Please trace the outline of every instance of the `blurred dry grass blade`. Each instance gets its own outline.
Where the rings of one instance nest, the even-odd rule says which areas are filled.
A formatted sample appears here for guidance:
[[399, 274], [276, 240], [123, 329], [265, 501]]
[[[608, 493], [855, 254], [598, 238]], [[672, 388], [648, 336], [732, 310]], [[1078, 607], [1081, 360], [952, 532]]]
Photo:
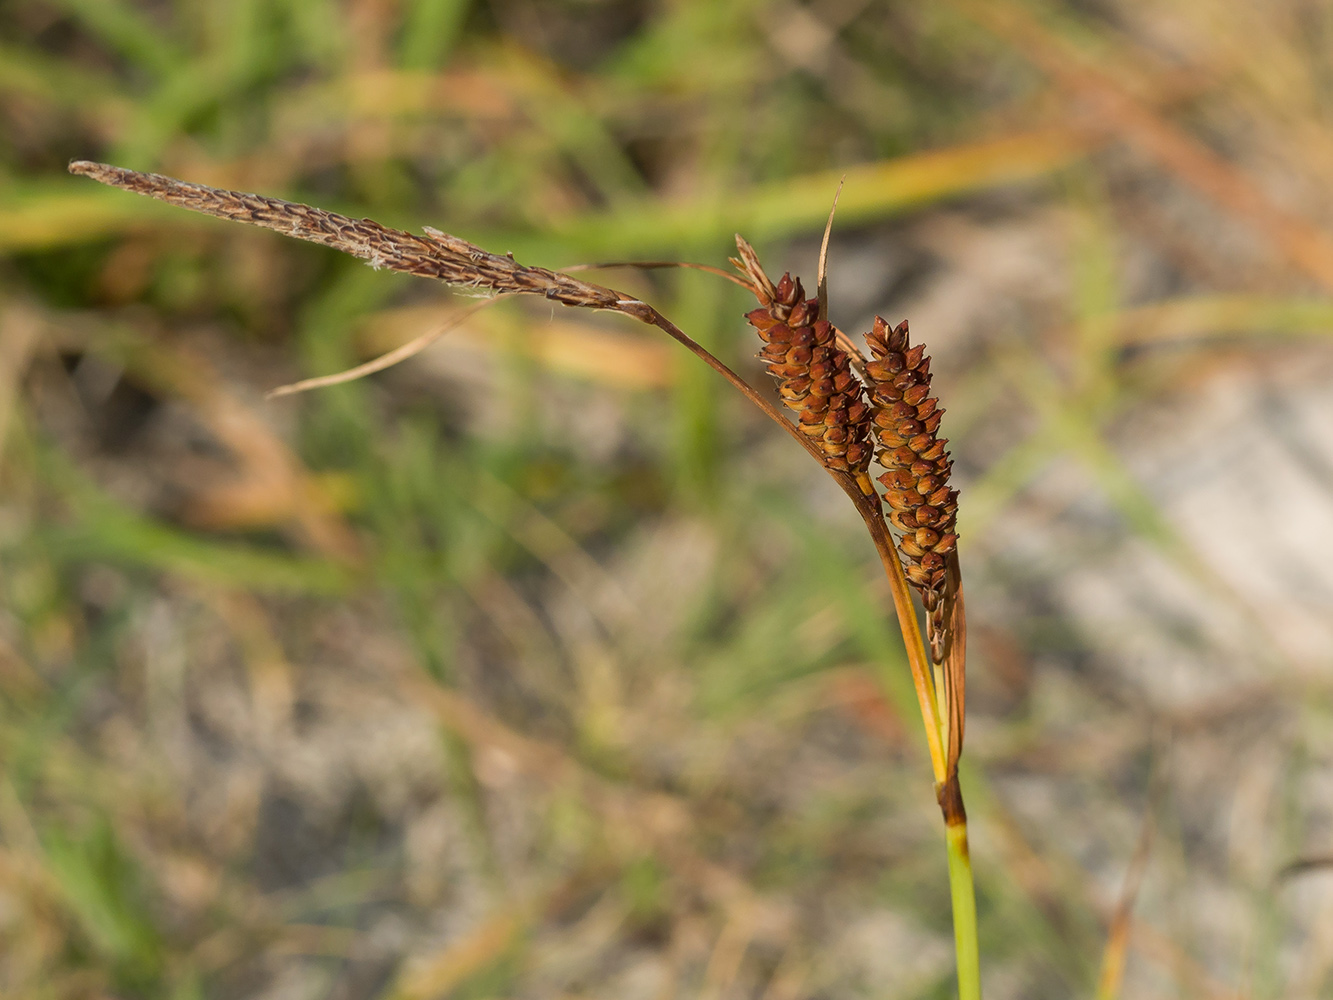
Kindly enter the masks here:
[[703, 981], [698, 994], [699, 1000], [718, 1000], [728, 994], [734, 984], [742, 962], [754, 936], [755, 926], [755, 916], [749, 907], [738, 906], [734, 908], [718, 933], [702, 977]]
[[[658, 338], [628, 336], [581, 319], [541, 318], [541, 322], [526, 327], [519, 348], [523, 356], [561, 375], [592, 381], [613, 387], [642, 391], [666, 388], [677, 382], [673, 349]], [[450, 305], [400, 306], [369, 314], [363, 322], [358, 339], [368, 354], [386, 355], [434, 334], [457, 315]], [[483, 318], [452, 333], [448, 360], [441, 360], [442, 367], [452, 368], [452, 358], [477, 355], [493, 362], [509, 343], [505, 335], [513, 330], [506, 318], [488, 322]]]
[[693, 883], [705, 898], [725, 909], [756, 907], [756, 894], [745, 881], [696, 852], [699, 820], [689, 802], [673, 795], [616, 783], [592, 771], [570, 757], [560, 746], [515, 732], [468, 699], [415, 674], [402, 672], [397, 677], [406, 694], [432, 711], [475, 748], [491, 748], [502, 752], [514, 769], [534, 777], [553, 787], [561, 785], [574, 789], [622, 843], [656, 851], [681, 875]]
[[40, 336], [41, 326], [39, 314], [31, 308], [15, 303], [9, 303], [0, 308], [0, 460], [3, 459], [8, 432], [18, 401], [18, 387]]
[[[834, 170], [816, 172], [763, 184], [719, 202], [715, 196], [698, 196], [685, 200], [633, 199], [603, 213], [588, 213], [553, 221], [553, 235], [563, 243], [615, 248], [638, 247], [653, 255], [685, 238], [694, 241], [711, 233], [722, 237], [742, 227], [756, 240], [789, 236], [819, 224], [827, 216], [828, 194], [844, 176], [848, 185], [840, 202], [840, 218], [856, 222], [875, 220], [967, 193], [1045, 178], [1082, 159], [1089, 150], [1103, 144], [1106, 136], [1068, 127], [1050, 127], [932, 149]], [[37, 192], [11, 203], [0, 197], [0, 250], [40, 249], [83, 243], [143, 227], [146, 213], [94, 194], [59, 190]], [[292, 148], [272, 151], [259, 161], [238, 160], [200, 163], [210, 176], [271, 179], [278, 184], [290, 177], [308, 152], [297, 142]], [[151, 213], [153, 226], [192, 227], [192, 220]]]
[[1219, 338], [1280, 336], [1295, 337], [1330, 337], [1333, 333], [1333, 302], [1314, 298], [1281, 298], [1242, 294], [1202, 294], [1159, 301], [1123, 310], [1116, 314], [1116, 342], [1126, 346], [1146, 346], [1194, 340], [1206, 348]]
[[1024, 54], [1068, 92], [1088, 102], [1098, 115], [1162, 166], [1265, 235], [1288, 260], [1333, 291], [1333, 240], [1324, 230], [1273, 203], [1250, 177], [1119, 85], [1113, 78], [1086, 64], [1066, 41], [1044, 27], [1031, 13], [1009, 0], [951, 0], [952, 4]]
[[510, 906], [482, 921], [475, 929], [449, 944], [433, 955], [416, 960], [400, 976], [397, 986], [388, 994], [389, 1000], [429, 1000], [446, 995], [502, 956], [524, 930], [541, 904], [537, 901], [524, 906]]
[[1312, 855], [1299, 858], [1290, 862], [1281, 869], [1275, 877], [1275, 882], [1281, 882], [1307, 873], [1323, 871], [1333, 868], [1333, 853], [1324, 855]]
[[190, 484], [184, 518], [193, 525], [217, 529], [294, 523], [307, 545], [329, 557], [349, 565], [359, 562], [362, 552], [355, 534], [335, 509], [328, 492], [260, 414], [230, 391], [209, 362], [198, 354], [163, 344], [126, 343], [126, 361], [139, 374], [190, 405], [201, 421], [235, 459], [236, 473], [224, 476], [203, 466], [183, 474]]
[[323, 376], [314, 377], [277, 387], [269, 391], [266, 396], [271, 399], [346, 383], [391, 367], [416, 355], [489, 305], [500, 300], [500, 295], [469, 306], [451, 315], [435, 328], [372, 360], [339, 373]]
[[[1105, 138], [1090, 131], [1063, 126], [1013, 133], [849, 167], [816, 172], [761, 186], [738, 203], [747, 232], [754, 241], [792, 234], [816, 226], [827, 216], [828, 194], [845, 178], [847, 184], [839, 203], [839, 217], [846, 222], [859, 222], [968, 192], [1047, 177], [1083, 158], [1090, 150], [1104, 143]], [[693, 205], [680, 209], [681, 214], [696, 215], [700, 207]]]
[[1152, 812], [1154, 795], [1150, 792], [1135, 851], [1125, 876], [1124, 883], [1109, 925], [1106, 945], [1103, 952], [1096, 993], [1096, 1000], [1117, 1000], [1121, 994], [1134, 924], [1133, 913], [1150, 856], [1154, 827]]
[[626, 268], [644, 270], [667, 269], [681, 269], [696, 270], [720, 277], [748, 291], [752, 291], [751, 285], [740, 277], [722, 268], [695, 262], [683, 261], [607, 261], [593, 263], [572, 265], [562, 269], [565, 274], [591, 270]]

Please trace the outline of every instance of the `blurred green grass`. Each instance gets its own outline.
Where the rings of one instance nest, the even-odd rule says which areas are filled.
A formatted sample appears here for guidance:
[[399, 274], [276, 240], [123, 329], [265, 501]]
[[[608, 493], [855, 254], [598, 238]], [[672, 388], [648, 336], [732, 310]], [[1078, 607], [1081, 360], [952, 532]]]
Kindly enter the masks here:
[[[548, 314], [513, 303], [496, 306], [482, 372], [416, 369], [266, 405], [262, 390], [362, 361], [366, 323], [396, 307], [449, 301], [444, 292], [267, 234], [208, 221], [63, 174], [74, 156], [297, 199], [414, 230], [427, 223], [544, 266], [644, 257], [722, 262], [738, 229], [771, 260], [808, 259], [840, 177], [839, 226], [857, 237], [959, 207], [1036, 217], [1051, 206], [1069, 224], [1071, 273], [1056, 324], [1034, 333], [1006, 320], [966, 356], [940, 361], [966, 476], [963, 535], [978, 554], [1002, 543], [1006, 510], [1043, 470], [1072, 457], [1125, 527], [1221, 607], [1257, 619], [1249, 641], [1279, 662], [1282, 643], [1176, 531], [1108, 441], [1117, 424], [1221, 338], [1327, 336], [1333, 306], [1299, 281], [1187, 282], [1146, 302], [1128, 297], [1115, 256], [1127, 217], [1110, 135], [1031, 68], [1023, 44], [993, 36], [949, 4], [475, 0], [136, 4], [102, 0], [21, 0], [0, 17], [0, 727], [0, 990], [20, 996], [947, 996], [952, 979], [929, 945], [948, 935], [947, 894], [901, 652], [856, 521], [707, 370], [662, 348], [665, 390], [547, 372], [522, 341]], [[990, 783], [1051, 735], [1036, 708], [981, 676], [981, 759], [966, 775], [977, 822], [984, 955], [1033, 998], [1090, 991], [1103, 941], [1105, 887], [1091, 884], [1057, 830], [1022, 830]], [[1169, 112], [1182, 90], [1138, 42], [1128, 2], [1122, 23], [1081, 10], [1012, 4], [1078, 57]], [[699, 273], [613, 276], [738, 366], [749, 353], [738, 290]], [[842, 956], [858, 925], [886, 919], [900, 956], [925, 958], [892, 982], [866, 982]], [[1280, 995], [1283, 913], [1256, 906], [1259, 980], [1246, 996]], [[1295, 91], [1261, 85], [1295, 143], [1329, 128]], [[1245, 64], [1215, 89], [1224, 108], [1259, 101]], [[1081, 778], [1121, 815], [1143, 803], [1094, 772]], [[1173, 954], [1180, 983], [1207, 982], [1185, 939]], [[1262, 35], [1269, 49], [1313, 61], [1279, 25]], [[997, 451], [967, 452], [992, 422], [1013, 432]], [[422, 678], [464, 700], [435, 707], [414, 687]], [[1039, 651], [1041, 623], [1010, 625]], [[1187, 358], [1176, 368], [1151, 351], [1165, 343]], [[1210, 27], [1222, 53], [1235, 26]], [[978, 671], [1002, 659], [979, 643]]]

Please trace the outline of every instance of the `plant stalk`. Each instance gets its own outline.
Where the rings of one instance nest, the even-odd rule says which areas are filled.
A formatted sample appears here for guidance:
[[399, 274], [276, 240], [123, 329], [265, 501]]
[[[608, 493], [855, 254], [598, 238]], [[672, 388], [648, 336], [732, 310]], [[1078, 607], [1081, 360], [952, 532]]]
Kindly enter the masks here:
[[959, 1000], [981, 1000], [976, 905], [974, 883], [968, 843], [967, 826], [965, 816], [961, 822], [946, 826], [946, 840], [953, 918]]

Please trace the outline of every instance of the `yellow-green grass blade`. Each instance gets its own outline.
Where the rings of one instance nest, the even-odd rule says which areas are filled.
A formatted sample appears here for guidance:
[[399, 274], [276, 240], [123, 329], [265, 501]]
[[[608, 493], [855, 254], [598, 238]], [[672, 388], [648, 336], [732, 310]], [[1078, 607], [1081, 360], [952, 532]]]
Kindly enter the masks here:
[[168, 74], [187, 60], [184, 53], [140, 11], [121, 0], [57, 0], [55, 6], [64, 8], [88, 31], [113, 50], [124, 56], [137, 67], [162, 75]]
[[249, 544], [215, 541], [133, 512], [116, 502], [83, 477], [62, 455], [50, 449], [38, 448], [37, 453], [41, 476], [59, 489], [62, 500], [72, 516], [68, 524], [48, 524], [35, 531], [49, 557], [58, 561], [110, 561], [173, 573], [194, 580], [218, 585], [246, 587], [262, 593], [344, 594], [352, 583], [348, 570], [328, 561], [288, 555]]
[[[1086, 141], [1070, 131], [1049, 130], [802, 176], [735, 192], [716, 192], [682, 201], [636, 200], [610, 212], [576, 217], [543, 233], [494, 232], [480, 235], [457, 226], [459, 235], [508, 250], [534, 263], [561, 263], [550, 258], [575, 255], [633, 257], [689, 244], [720, 243], [742, 229], [757, 241], [823, 228], [832, 194], [844, 172], [848, 179], [839, 204], [839, 221], [849, 223], [867, 221], [994, 186], [1034, 180], [1059, 170], [1084, 154]], [[198, 226], [191, 213], [171, 210], [165, 215], [156, 203], [119, 192], [89, 192], [87, 182], [72, 180], [49, 189], [0, 191], [0, 252], [80, 243], [149, 223], [158, 226]], [[442, 220], [382, 218], [378, 221], [411, 229]]]

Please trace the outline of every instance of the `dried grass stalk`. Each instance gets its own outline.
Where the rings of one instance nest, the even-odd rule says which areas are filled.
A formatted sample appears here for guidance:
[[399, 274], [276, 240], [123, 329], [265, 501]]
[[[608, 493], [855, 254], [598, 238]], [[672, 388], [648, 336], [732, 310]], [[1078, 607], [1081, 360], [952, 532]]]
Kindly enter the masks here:
[[869, 439], [871, 410], [864, 387], [852, 370], [850, 355], [836, 346], [838, 331], [825, 319], [819, 318], [819, 299], [806, 299], [801, 282], [786, 273], [775, 286], [764, 271], [749, 243], [737, 236], [740, 259], [732, 262], [747, 275], [761, 307], [746, 314], [746, 318], [766, 344], [759, 356], [779, 384], [778, 392], [786, 405], [798, 414], [798, 429], [816, 444], [828, 468], [852, 475], [866, 497], [876, 495], [867, 472], [874, 451]]
[[908, 561], [904, 572], [920, 594], [928, 614], [928, 634], [933, 662], [944, 663], [949, 638], [950, 594], [956, 586], [956, 561], [950, 558], [956, 549], [957, 492], [948, 486], [952, 464], [943, 439], [938, 434], [942, 413], [936, 397], [930, 395], [930, 361], [921, 345], [911, 346], [907, 321], [892, 328], [877, 316], [872, 331], [865, 337], [874, 358], [866, 366], [878, 459], [888, 470], [877, 479], [885, 486], [889, 521], [902, 533], [899, 547]]

